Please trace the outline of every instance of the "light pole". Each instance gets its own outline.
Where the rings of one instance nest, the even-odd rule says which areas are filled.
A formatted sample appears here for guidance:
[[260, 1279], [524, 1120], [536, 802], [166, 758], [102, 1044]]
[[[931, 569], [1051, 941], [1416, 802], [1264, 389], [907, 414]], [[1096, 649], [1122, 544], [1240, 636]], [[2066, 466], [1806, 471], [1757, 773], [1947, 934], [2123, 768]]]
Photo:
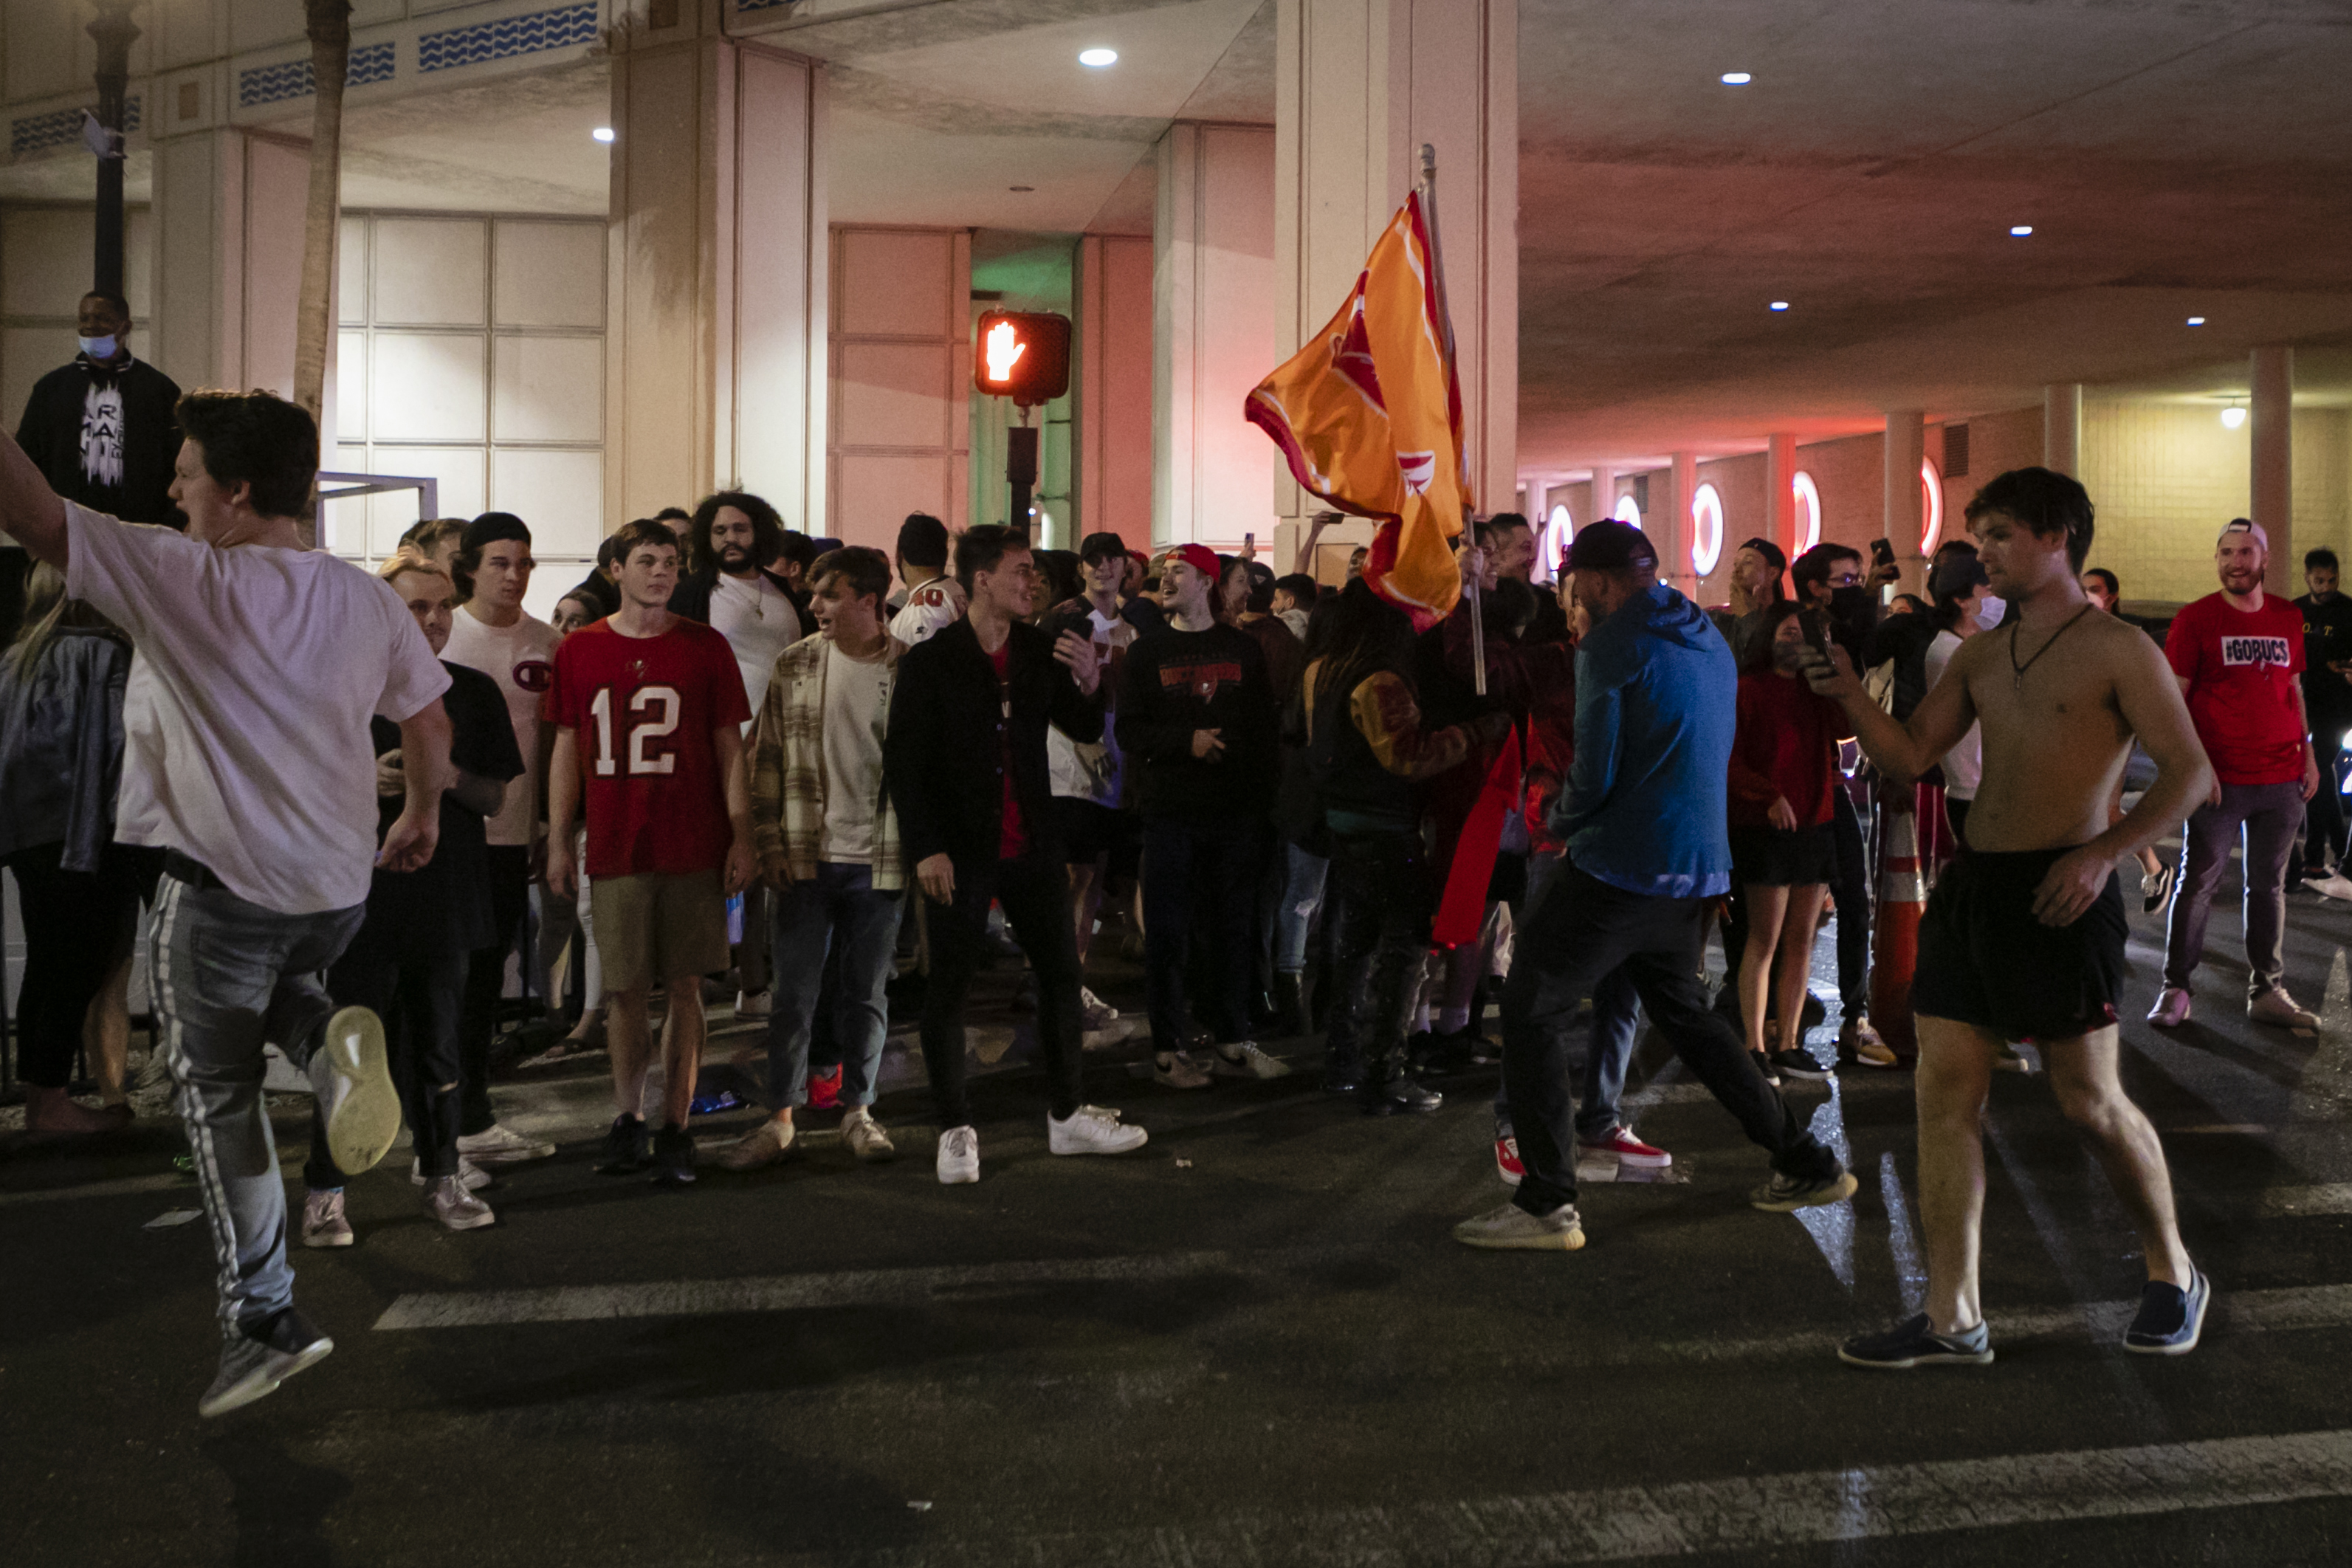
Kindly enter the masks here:
[[99, 98], [97, 119], [102, 137], [98, 152], [92, 289], [124, 299], [124, 241], [123, 149], [129, 51], [141, 31], [130, 17], [137, 0], [96, 0], [97, 16], [85, 28], [97, 45], [96, 83]]

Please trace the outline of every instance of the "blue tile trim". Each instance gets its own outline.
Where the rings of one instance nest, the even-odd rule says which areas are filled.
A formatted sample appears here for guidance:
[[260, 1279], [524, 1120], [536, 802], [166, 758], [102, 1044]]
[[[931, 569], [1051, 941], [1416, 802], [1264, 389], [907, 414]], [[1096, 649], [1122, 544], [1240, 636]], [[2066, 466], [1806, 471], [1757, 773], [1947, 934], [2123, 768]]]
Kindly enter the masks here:
[[[238, 75], [238, 106], [248, 108], [315, 94], [315, 78], [311, 61], [307, 58], [244, 69]], [[392, 79], [395, 70], [395, 45], [388, 40], [354, 48], [349, 57], [346, 86], [361, 86]]]
[[599, 37], [598, 6], [594, 0], [515, 16], [486, 23], [419, 35], [419, 70], [429, 73], [535, 52], [594, 43]]
[[[11, 122], [10, 153], [18, 156], [79, 141], [85, 110], [78, 107], [15, 120]], [[142, 125], [142, 98], [134, 95], [127, 99], [125, 106], [125, 133], [136, 132]]]

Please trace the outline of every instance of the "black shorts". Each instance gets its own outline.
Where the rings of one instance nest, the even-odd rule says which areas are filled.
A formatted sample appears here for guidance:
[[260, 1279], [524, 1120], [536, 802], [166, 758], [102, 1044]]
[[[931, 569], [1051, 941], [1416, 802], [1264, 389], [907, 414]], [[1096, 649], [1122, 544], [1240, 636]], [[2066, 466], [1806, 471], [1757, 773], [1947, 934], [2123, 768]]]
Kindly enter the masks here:
[[2035, 892], [2048, 870], [2069, 848], [2016, 852], [1963, 852], [1944, 868], [1922, 918], [1911, 997], [1914, 1013], [1968, 1024], [2015, 1041], [2052, 1041], [2075, 1037], [2118, 1022], [2116, 1004], [2128, 971], [2126, 951], [2127, 926], [2120, 883], [2113, 873], [2090, 910], [2068, 927], [2045, 926], [2032, 913]]
[[1736, 881], [1742, 886], [1789, 887], [1827, 883], [1832, 880], [1835, 859], [1832, 824], [1792, 830], [1735, 828], [1729, 833]]
[[1115, 849], [1136, 832], [1132, 815], [1084, 798], [1055, 796], [1053, 806], [1064, 847], [1066, 863], [1088, 865]]

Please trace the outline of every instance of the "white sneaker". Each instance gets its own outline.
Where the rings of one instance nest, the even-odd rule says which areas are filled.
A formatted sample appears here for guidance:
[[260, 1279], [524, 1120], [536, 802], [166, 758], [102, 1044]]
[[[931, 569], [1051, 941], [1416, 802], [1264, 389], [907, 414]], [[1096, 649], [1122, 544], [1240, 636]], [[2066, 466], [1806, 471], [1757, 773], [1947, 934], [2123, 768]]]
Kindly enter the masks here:
[[1049, 1152], [1055, 1155], [1110, 1154], [1125, 1152], [1142, 1146], [1149, 1140], [1146, 1130], [1121, 1124], [1118, 1110], [1083, 1105], [1066, 1120], [1049, 1116]]
[[2347, 879], [2339, 869], [2323, 878], [2304, 878], [2304, 886], [2331, 900], [2352, 900], [2352, 879]]
[[1082, 986], [1080, 994], [1081, 1020], [1083, 1028], [1087, 1031], [1097, 1031], [1107, 1028], [1119, 1017], [1118, 1010], [1104, 1002], [1088, 988]]
[[739, 992], [735, 1006], [735, 1016], [741, 1020], [764, 1020], [772, 1016], [772, 993], [766, 989], [756, 992]]
[[1244, 1041], [1232, 1046], [1219, 1046], [1215, 1049], [1211, 1069], [1218, 1076], [1271, 1079], [1289, 1075], [1293, 1070], [1288, 1064], [1266, 1053], [1253, 1041]]
[[856, 1107], [842, 1121], [840, 1136], [856, 1159], [866, 1163], [881, 1163], [895, 1159], [896, 1149], [883, 1127], [872, 1115], [868, 1107]]
[[751, 1132], [729, 1146], [719, 1156], [719, 1163], [725, 1169], [738, 1171], [756, 1169], [776, 1163], [788, 1155], [793, 1147], [796, 1132], [793, 1123], [769, 1118]]
[[440, 1224], [453, 1231], [464, 1231], [487, 1226], [494, 1223], [495, 1215], [487, 1204], [469, 1190], [461, 1176], [446, 1176], [435, 1180], [426, 1190], [425, 1205]]
[[2163, 1028], [2177, 1027], [2188, 1021], [2191, 1014], [2190, 994], [2184, 989], [2168, 986], [2161, 991], [2158, 1002], [2147, 1016], [2147, 1022], [2152, 1026]]
[[388, 1071], [385, 1039], [380, 1018], [366, 1007], [346, 1006], [332, 1015], [308, 1066], [319, 1118], [324, 1119], [328, 1151], [338, 1170], [355, 1175], [373, 1168], [388, 1152], [400, 1130], [403, 1119], [398, 1096]]
[[936, 1162], [937, 1177], [940, 1184], [960, 1184], [975, 1183], [981, 1178], [976, 1130], [967, 1125], [945, 1130], [940, 1135]]
[[552, 1157], [556, 1152], [556, 1144], [520, 1134], [500, 1124], [495, 1124], [480, 1132], [462, 1135], [457, 1140], [457, 1153], [480, 1167], [509, 1164]]
[[2268, 990], [2248, 1003], [2248, 1017], [2255, 1022], [2291, 1027], [2315, 1030], [2321, 1026], [2320, 1018], [2297, 1004], [2284, 987]]
[[314, 1190], [308, 1193], [300, 1222], [300, 1242], [305, 1247], [319, 1248], [344, 1247], [353, 1245], [354, 1236], [346, 1215], [344, 1193], [340, 1189], [323, 1191]]
[[1489, 1212], [1458, 1223], [1453, 1229], [1454, 1238], [1469, 1247], [1486, 1249], [1574, 1251], [1586, 1244], [1578, 1212], [1572, 1205], [1564, 1205], [1544, 1215], [1532, 1215], [1509, 1202]]
[[[493, 1176], [471, 1159], [460, 1153], [457, 1174], [467, 1192], [477, 1192], [492, 1184]], [[420, 1188], [427, 1187], [435, 1178], [426, 1178], [421, 1171], [421, 1159], [412, 1159], [411, 1185]]]

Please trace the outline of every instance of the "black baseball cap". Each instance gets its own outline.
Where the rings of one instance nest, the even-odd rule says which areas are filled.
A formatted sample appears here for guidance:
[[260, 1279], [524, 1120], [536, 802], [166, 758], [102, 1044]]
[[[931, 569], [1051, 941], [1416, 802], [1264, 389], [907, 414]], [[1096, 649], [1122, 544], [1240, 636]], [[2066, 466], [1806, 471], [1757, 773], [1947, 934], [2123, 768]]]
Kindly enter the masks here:
[[531, 542], [531, 532], [522, 520], [511, 513], [503, 511], [490, 511], [479, 515], [467, 524], [462, 540], [462, 549], [469, 554], [478, 552], [488, 543], [504, 541], [520, 541], [527, 546]]
[[1622, 571], [1641, 566], [1654, 566], [1659, 559], [1654, 545], [1641, 529], [1613, 519], [1594, 521], [1575, 534], [1570, 545], [1567, 563], [1570, 570]]
[[1125, 556], [1129, 553], [1120, 535], [1113, 531], [1097, 531], [1085, 536], [1077, 555], [1083, 563], [1092, 564], [1111, 556]]

